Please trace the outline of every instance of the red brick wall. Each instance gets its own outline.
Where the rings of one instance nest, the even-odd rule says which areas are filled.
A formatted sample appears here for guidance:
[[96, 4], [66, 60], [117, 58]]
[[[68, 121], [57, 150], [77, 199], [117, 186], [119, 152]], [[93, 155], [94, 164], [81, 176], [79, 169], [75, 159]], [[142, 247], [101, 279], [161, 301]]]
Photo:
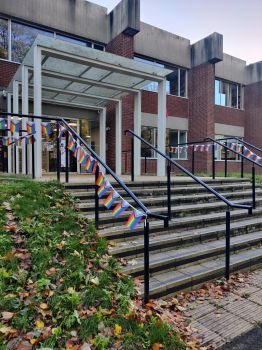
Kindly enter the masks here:
[[245, 111], [221, 106], [215, 105], [215, 123], [227, 124], [237, 126], [245, 127]]
[[[188, 142], [202, 140], [208, 136], [214, 136], [214, 123], [215, 119], [214, 106], [214, 83], [215, 73], [214, 64], [209, 63], [205, 63], [190, 70], [188, 75], [189, 79], [188, 84], [189, 89], [188, 93], [189, 97], [189, 125]], [[211, 151], [205, 154], [195, 153], [195, 172], [210, 172], [212, 164]]]
[[0, 87], [3, 88], [7, 88], [9, 84], [17, 70], [19, 66], [20, 65], [12, 62], [11, 62], [0, 60]]
[[112, 40], [112, 41], [108, 43], [106, 47], [106, 51], [109, 52], [122, 56], [130, 58], [133, 58], [134, 54], [134, 40], [132, 36], [127, 35], [123, 33], [121, 33], [116, 37]]

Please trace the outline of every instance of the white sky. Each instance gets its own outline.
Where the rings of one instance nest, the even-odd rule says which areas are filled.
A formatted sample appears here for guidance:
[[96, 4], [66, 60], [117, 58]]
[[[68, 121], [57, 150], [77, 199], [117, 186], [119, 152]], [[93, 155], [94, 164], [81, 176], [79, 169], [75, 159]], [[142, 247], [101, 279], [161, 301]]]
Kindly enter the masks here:
[[[224, 52], [245, 60], [249, 63], [256, 62], [262, 60], [262, 0], [141, 0], [141, 21], [148, 23], [189, 39], [193, 43], [214, 32], [218, 32], [224, 35]], [[120, 0], [89, 0], [100, 5], [107, 7], [109, 11], [117, 5]]]

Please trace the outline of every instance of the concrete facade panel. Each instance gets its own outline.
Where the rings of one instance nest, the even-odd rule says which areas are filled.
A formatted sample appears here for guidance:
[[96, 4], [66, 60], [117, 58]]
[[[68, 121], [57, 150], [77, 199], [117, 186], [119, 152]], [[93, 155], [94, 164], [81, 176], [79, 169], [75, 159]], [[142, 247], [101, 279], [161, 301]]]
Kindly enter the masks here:
[[195, 43], [195, 44], [191, 45], [191, 66], [194, 67], [198, 66], [205, 63], [215, 63], [219, 62], [223, 60], [223, 37], [221, 34], [217, 33], [213, 33], [207, 37]]
[[145, 23], [141, 22], [140, 31], [134, 38], [134, 49], [135, 53], [160, 60], [166, 62], [180, 66], [190, 68], [190, 42], [189, 40], [163, 30]]
[[219, 62], [215, 65], [215, 73], [216, 77], [242, 84], [246, 84], [246, 61], [237, 58], [233, 56], [227, 55], [229, 54], [224, 54], [223, 57], [223, 61]]
[[244, 137], [244, 127], [239, 126], [235, 126], [226, 124], [215, 123], [215, 134], [218, 135], [229, 136], [227, 135], [239, 137]]
[[[188, 119], [184, 118], [174, 117], [171, 116], [167, 118], [167, 128], [169, 128], [177, 130], [188, 130]], [[143, 113], [142, 114], [142, 125], [145, 126], [157, 127], [157, 114]]]

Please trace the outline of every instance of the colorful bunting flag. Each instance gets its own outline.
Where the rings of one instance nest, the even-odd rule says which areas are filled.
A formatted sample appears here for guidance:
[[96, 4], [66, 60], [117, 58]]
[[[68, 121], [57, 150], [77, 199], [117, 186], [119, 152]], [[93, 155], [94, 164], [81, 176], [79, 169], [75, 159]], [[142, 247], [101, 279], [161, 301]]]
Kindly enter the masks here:
[[[58, 137], [60, 141], [63, 135], [66, 131], [66, 127], [65, 129], [62, 125], [59, 124]], [[70, 134], [72, 137], [71, 133]]]
[[35, 134], [36, 132], [35, 123], [33, 122], [29, 122], [29, 120], [26, 124], [26, 129], [28, 134]]
[[103, 174], [100, 172], [96, 181], [96, 185], [98, 186], [101, 186], [105, 181]]
[[81, 147], [80, 147], [78, 144], [73, 152], [73, 155], [76, 159], [77, 157], [78, 153]]
[[103, 185], [100, 186], [97, 192], [99, 198], [101, 198], [111, 187], [110, 183], [108, 182], [110, 181], [106, 181]]
[[68, 146], [67, 148], [71, 151], [74, 152], [76, 147], [77, 147], [77, 143], [71, 134], [72, 133], [69, 133]]
[[98, 162], [96, 161], [95, 161], [93, 166], [92, 173], [95, 174], [96, 174], [96, 170], [98, 166]]
[[127, 227], [132, 230], [135, 229], [140, 222], [143, 218], [144, 217], [143, 213], [142, 213], [139, 211], [135, 209], [133, 213], [132, 213], [128, 219], [127, 224], [126, 222], [126, 227]]
[[35, 139], [34, 135], [30, 135], [32, 136], [29, 136], [25, 138], [26, 142], [26, 144], [30, 144], [30, 145], [34, 144], [35, 140]]
[[20, 122], [18, 121], [19, 122], [14, 122], [12, 119], [10, 122], [10, 131], [13, 133], [19, 133], [20, 131]]
[[124, 200], [121, 201], [121, 202], [117, 204], [115, 208], [113, 210], [113, 216], [116, 218], [129, 207], [131, 206]]
[[10, 144], [10, 137], [3, 137], [2, 142], [3, 146], [9, 146]]
[[52, 133], [51, 126], [49, 122], [42, 122], [41, 124], [42, 134], [46, 136], [50, 135]]
[[110, 209], [111, 207], [119, 196], [119, 194], [115, 191], [111, 193], [110, 193], [108, 197], [107, 197], [103, 203], [107, 209]]
[[14, 142], [15, 146], [21, 146], [22, 142], [22, 139], [20, 138], [14, 138]]
[[6, 130], [5, 124], [5, 120], [6, 119], [2, 118], [0, 120], [0, 130]]

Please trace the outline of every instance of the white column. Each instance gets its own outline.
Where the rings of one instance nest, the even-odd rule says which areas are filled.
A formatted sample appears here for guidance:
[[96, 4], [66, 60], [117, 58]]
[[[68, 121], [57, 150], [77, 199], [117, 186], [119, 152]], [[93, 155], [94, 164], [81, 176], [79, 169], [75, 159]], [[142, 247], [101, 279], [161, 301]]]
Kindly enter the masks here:
[[[41, 65], [41, 50], [37, 45], [34, 48], [34, 114], [39, 117], [42, 113], [42, 88]], [[36, 140], [35, 145], [35, 177], [39, 179], [42, 175], [42, 144], [41, 123], [41, 119], [35, 119], [36, 132], [35, 136]]]
[[[157, 140], [158, 138], [157, 146], [158, 144], [158, 149], [165, 154], [166, 150], [166, 80], [162, 80], [158, 85], [158, 133]], [[157, 159], [157, 176], [164, 176], [165, 174], [165, 160], [162, 156], [158, 154]]]
[[[139, 92], [135, 94], [134, 99], [134, 131], [137, 135], [141, 137], [141, 92]], [[141, 174], [141, 141], [135, 137], [134, 140], [134, 160], [135, 158], [134, 165], [134, 175], [136, 176], [140, 176]]]
[[[24, 114], [28, 115], [29, 110], [28, 91], [28, 68], [24, 66], [22, 66], [22, 114]], [[22, 174], [26, 174], [26, 139], [22, 139]], [[25, 130], [26, 128], [26, 123], [28, 119], [29, 118], [22, 118], [22, 129]], [[23, 136], [27, 134], [23, 133]]]
[[[13, 80], [13, 113], [19, 113], [19, 85], [18, 81]], [[14, 163], [14, 170], [16, 167], [16, 174], [19, 174], [19, 147], [17, 146], [11, 146], [14, 147], [16, 154], [16, 166]], [[13, 136], [15, 138], [19, 138], [19, 133], [14, 133]], [[16, 122], [18, 122], [18, 117], [14, 117], [13, 120]], [[15, 157], [14, 158], [15, 160]]]
[[[11, 174], [12, 172], [12, 160], [13, 162], [12, 155], [12, 148], [11, 146], [7, 148], [8, 150], [8, 173]], [[7, 96], [7, 112], [10, 113], [12, 112], [12, 97], [11, 93], [8, 93]], [[11, 117], [9, 116], [8, 116], [8, 127], [10, 124]], [[12, 132], [8, 131], [8, 137], [11, 138], [11, 133]]]
[[100, 137], [99, 144], [99, 154], [101, 159], [105, 162], [106, 162], [106, 108], [103, 108], [103, 109], [99, 111], [99, 139]]
[[115, 171], [117, 175], [121, 175], [122, 171], [122, 165], [121, 167], [122, 159], [122, 101], [120, 101], [116, 103], [115, 128]]

